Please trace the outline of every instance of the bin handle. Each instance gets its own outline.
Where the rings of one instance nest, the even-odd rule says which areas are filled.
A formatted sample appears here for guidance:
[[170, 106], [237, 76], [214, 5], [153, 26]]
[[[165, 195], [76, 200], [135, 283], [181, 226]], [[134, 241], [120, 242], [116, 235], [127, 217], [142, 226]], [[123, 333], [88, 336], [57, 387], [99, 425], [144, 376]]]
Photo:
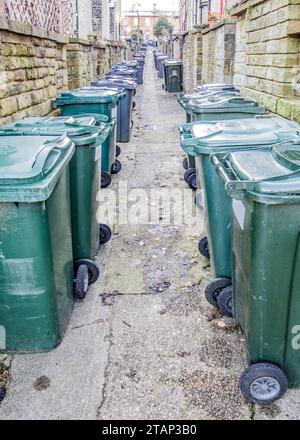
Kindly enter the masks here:
[[102, 131], [98, 138], [97, 143], [98, 145], [102, 145], [106, 140], [111, 131], [111, 128], [116, 124], [111, 123], [109, 124], [107, 124], [107, 125]]
[[83, 117], [89, 117], [89, 116], [94, 118], [98, 122], [107, 122], [109, 121], [109, 117], [105, 115], [101, 114], [96, 114], [92, 113], [90, 114], [78, 114], [72, 117], [74, 120], [74, 122], [77, 122], [78, 119], [76, 118]]
[[[69, 145], [69, 140], [66, 135], [63, 138], [64, 142], [58, 147], [57, 143], [57, 139], [50, 141], [46, 141], [44, 146], [36, 153], [35, 159], [32, 165], [32, 169], [42, 169], [42, 176], [47, 176], [53, 169], [58, 162], [62, 155], [62, 152], [68, 149]], [[51, 156], [52, 154], [56, 160], [54, 160], [50, 167], [45, 169], [47, 162]]]
[[228, 102], [233, 103], [246, 103], [258, 105], [258, 103], [254, 100], [249, 98], [237, 97], [233, 97], [229, 99]]
[[196, 156], [195, 149], [196, 145], [196, 141], [195, 138], [191, 138], [189, 139], [185, 139], [181, 140], [181, 146], [184, 151], [189, 155], [192, 156]]

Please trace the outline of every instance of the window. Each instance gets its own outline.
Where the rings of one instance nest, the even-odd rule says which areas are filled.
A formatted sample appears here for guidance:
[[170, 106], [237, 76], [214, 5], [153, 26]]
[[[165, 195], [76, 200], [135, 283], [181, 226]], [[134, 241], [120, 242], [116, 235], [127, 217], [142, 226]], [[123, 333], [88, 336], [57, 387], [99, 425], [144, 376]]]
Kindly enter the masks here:
[[145, 20], [145, 26], [150, 27], [151, 25], [151, 18], [150, 17], [146, 17]]
[[134, 26], [138, 26], [138, 17], [134, 17]]

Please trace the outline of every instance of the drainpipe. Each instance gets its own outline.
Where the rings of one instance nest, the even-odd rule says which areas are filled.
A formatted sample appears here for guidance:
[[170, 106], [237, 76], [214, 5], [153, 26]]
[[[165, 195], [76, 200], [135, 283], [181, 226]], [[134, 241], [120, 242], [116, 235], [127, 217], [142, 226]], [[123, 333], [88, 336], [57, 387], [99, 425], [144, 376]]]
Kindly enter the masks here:
[[79, 0], [76, 0], [75, 2], [76, 12], [75, 10], [76, 20], [76, 34], [79, 39], [79, 22], [80, 24], [79, 19]]

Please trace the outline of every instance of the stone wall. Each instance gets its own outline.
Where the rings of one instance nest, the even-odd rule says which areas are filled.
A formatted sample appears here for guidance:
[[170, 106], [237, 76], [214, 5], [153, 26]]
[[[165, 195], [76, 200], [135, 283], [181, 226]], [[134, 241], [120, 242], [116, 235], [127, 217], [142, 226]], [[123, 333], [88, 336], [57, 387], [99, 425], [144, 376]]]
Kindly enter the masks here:
[[299, 0], [253, 0], [232, 11], [232, 16], [237, 18], [237, 41], [241, 43], [235, 57], [235, 73], [234, 80], [235, 84], [242, 88], [242, 92], [248, 96], [252, 97], [272, 111], [289, 118], [300, 120], [299, 84], [300, 80], [300, 4]]
[[202, 79], [204, 83], [219, 82], [231, 83], [233, 81], [235, 50], [235, 33], [236, 23], [231, 20], [224, 20], [202, 31], [202, 49], [203, 53], [202, 74]]
[[68, 88], [67, 58], [66, 39], [61, 36], [33, 28], [29, 26], [14, 23], [0, 22], [0, 124], [7, 124], [28, 115], [48, 115], [51, 111], [51, 100], [59, 93]]
[[[192, 31], [183, 36], [182, 49], [182, 55], [184, 67], [184, 72], [183, 85], [185, 92], [192, 92], [194, 88], [197, 83], [198, 73], [198, 60], [199, 52], [198, 47], [200, 40], [197, 31]], [[202, 50], [202, 43], [201, 48]]]
[[131, 57], [130, 50], [125, 46], [111, 43], [100, 44], [95, 36], [91, 36], [89, 40], [84, 40], [64, 37], [57, 34], [46, 32], [28, 25], [23, 25], [15, 23], [0, 22], [0, 124], [4, 125], [27, 116], [34, 115], [44, 116], [52, 112], [51, 101], [62, 91], [89, 85], [91, 80], [107, 73], [110, 67], [118, 62]]

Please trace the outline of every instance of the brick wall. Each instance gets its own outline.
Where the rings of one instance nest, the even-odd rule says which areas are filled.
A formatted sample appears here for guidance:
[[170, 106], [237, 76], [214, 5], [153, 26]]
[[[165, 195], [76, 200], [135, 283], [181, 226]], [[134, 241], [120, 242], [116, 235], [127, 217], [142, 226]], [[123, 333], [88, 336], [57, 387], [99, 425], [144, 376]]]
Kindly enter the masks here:
[[68, 88], [66, 39], [44, 31], [35, 31], [30, 25], [12, 24], [8, 27], [7, 23], [0, 23], [0, 63], [1, 67], [0, 74], [0, 123], [5, 124], [28, 115], [45, 115], [51, 113], [51, 101], [58, 93]]
[[261, 0], [263, 1], [253, 0], [233, 10], [233, 16], [238, 18], [237, 34], [238, 49], [236, 53], [234, 82], [242, 88], [243, 93], [256, 99], [270, 110], [289, 118], [300, 120], [299, 84], [300, 80], [300, 4], [299, 0]]

